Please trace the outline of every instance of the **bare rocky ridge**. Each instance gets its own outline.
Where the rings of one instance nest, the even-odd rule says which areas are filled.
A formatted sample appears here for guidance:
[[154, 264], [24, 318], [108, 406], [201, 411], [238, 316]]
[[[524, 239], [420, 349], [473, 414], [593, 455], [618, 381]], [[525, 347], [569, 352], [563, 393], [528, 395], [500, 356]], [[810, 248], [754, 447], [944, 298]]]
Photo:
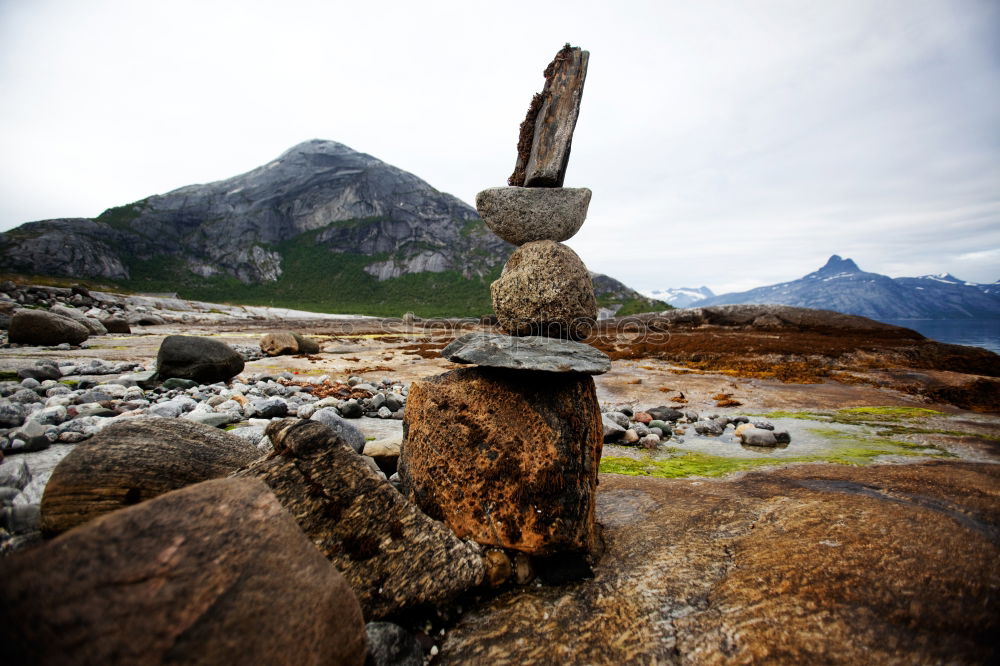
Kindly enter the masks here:
[[95, 219], [62, 219], [28, 223], [0, 236], [0, 257], [6, 268], [34, 274], [116, 279], [130, 278], [130, 263], [160, 256], [180, 257], [190, 272], [205, 277], [221, 274], [233, 276], [246, 283], [273, 281], [281, 275], [283, 256], [272, 245], [314, 231], [315, 242], [334, 252], [373, 256], [365, 271], [383, 280], [412, 272], [457, 270], [467, 277], [482, 276], [503, 261], [510, 248], [482, 226], [474, 209], [452, 196], [436, 190], [418, 177], [334, 141], [312, 140], [293, 147], [274, 160], [247, 173], [223, 181], [188, 186], [107, 211]]
[[[110, 209], [94, 219], [71, 218], [30, 222], [0, 234], [0, 268], [15, 273], [118, 281], [127, 285], [139, 275], [169, 273], [173, 292], [182, 284], [195, 287], [225, 278], [235, 278], [245, 284], [273, 284], [289, 269], [290, 244], [300, 251], [327, 251], [305, 260], [314, 276], [300, 276], [294, 291], [308, 287], [306, 280], [321, 280], [344, 259], [361, 262], [357, 277], [383, 281], [414, 274], [454, 271], [466, 280], [483, 280], [497, 271], [514, 248], [487, 229], [474, 209], [453, 196], [441, 192], [414, 175], [333, 141], [313, 140], [295, 146], [271, 162], [242, 175], [209, 184], [192, 185]], [[646, 310], [658, 309], [658, 304], [612, 279], [617, 288], [607, 291], [595, 280], [595, 293], [610, 314], [629, 301], [642, 301]], [[256, 303], [281, 304], [280, 296]]]

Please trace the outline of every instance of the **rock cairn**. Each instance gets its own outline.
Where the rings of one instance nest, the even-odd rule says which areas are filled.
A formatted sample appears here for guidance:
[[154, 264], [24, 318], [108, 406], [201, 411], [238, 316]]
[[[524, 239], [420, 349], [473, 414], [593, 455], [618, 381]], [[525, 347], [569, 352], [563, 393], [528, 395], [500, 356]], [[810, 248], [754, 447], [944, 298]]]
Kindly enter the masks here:
[[545, 71], [545, 89], [534, 98], [521, 130], [517, 167], [508, 187], [489, 188], [476, 195], [477, 210], [492, 231], [517, 247], [491, 289], [494, 309], [503, 334], [471, 333], [456, 340], [441, 353], [453, 362], [476, 364], [412, 384], [404, 421], [404, 437], [398, 473], [406, 495], [432, 517], [443, 521], [461, 538], [470, 538], [487, 548], [486, 580], [494, 585], [533, 579], [532, 568], [544, 578], [549, 570], [557, 577], [572, 569], [585, 575], [597, 542], [593, 507], [604, 432], [592, 375], [608, 372], [611, 362], [605, 354], [578, 341], [586, 337], [597, 314], [592, 281], [582, 260], [562, 242], [573, 236], [584, 222], [592, 193], [586, 188], [562, 188], [588, 60], [587, 52], [566, 45]]
[[588, 188], [564, 188], [563, 184], [590, 54], [567, 44], [545, 70], [545, 85], [542, 92], [534, 96], [520, 131], [517, 162], [508, 187], [487, 188], [476, 196], [476, 207], [488, 227], [501, 238], [519, 247], [508, 260], [500, 277], [491, 287], [493, 307], [502, 329], [513, 335], [543, 335], [577, 340], [585, 338], [596, 318], [597, 310], [592, 281], [584, 264], [573, 250], [561, 243], [576, 234], [585, 220], [592, 193]]

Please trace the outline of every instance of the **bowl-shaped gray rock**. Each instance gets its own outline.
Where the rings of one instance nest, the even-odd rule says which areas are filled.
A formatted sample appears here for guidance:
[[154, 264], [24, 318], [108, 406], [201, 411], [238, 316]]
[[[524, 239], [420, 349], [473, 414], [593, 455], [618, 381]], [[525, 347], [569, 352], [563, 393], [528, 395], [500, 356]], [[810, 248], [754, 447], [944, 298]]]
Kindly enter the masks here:
[[553, 188], [495, 187], [478, 192], [476, 199], [476, 207], [480, 215], [490, 229], [502, 239], [519, 246], [532, 241], [547, 240], [562, 242], [574, 236], [582, 225], [586, 217], [592, 193], [588, 188]]

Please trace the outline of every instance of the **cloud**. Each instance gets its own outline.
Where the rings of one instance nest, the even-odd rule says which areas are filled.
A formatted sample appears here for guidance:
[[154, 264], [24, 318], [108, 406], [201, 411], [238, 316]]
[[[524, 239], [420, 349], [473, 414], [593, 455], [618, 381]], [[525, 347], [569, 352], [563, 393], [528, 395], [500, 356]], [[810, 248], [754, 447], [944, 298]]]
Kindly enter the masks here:
[[94, 216], [107, 207], [185, 185], [228, 177], [265, 163], [295, 143], [313, 137], [335, 139], [403, 168], [470, 203], [480, 188], [502, 184], [512, 168], [518, 124], [552, 54], [567, 39], [592, 51], [591, 64], [566, 184], [594, 189], [589, 221], [570, 243], [591, 267], [641, 289], [707, 284], [718, 292], [792, 279], [819, 267], [832, 252], [855, 258], [864, 269], [896, 275], [949, 271], [969, 280], [992, 281], [1000, 277], [991, 248], [1000, 248], [997, 184], [1000, 177], [1000, 68], [995, 49], [1000, 6], [990, 1], [856, 0], [817, 4], [786, 1], [701, 3], [508, 2], [503, 8], [466, 2], [199, 3], [65, 2], [0, 3], [0, 141], [0, 229], [47, 216]]

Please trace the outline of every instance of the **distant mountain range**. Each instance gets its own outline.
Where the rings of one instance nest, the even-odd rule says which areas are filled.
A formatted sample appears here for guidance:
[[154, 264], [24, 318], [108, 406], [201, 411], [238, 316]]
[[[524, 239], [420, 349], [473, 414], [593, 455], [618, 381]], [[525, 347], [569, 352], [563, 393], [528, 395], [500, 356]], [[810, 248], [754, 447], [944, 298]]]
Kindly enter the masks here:
[[[206, 301], [281, 306], [306, 310], [398, 316], [409, 309], [422, 316], [473, 316], [491, 312], [489, 286], [514, 248], [489, 231], [471, 206], [438, 190], [414, 175], [334, 141], [311, 140], [293, 147], [274, 160], [247, 173], [217, 182], [190, 186], [109, 209], [96, 218], [58, 219], [27, 223], [0, 235], [0, 272], [25, 276], [63, 276], [143, 292], [175, 292], [182, 297]], [[597, 289], [599, 305], [623, 313], [660, 309], [664, 306], [610, 279], [611, 291]]]
[[686, 287], [647, 291], [642, 292], [645, 296], [662, 301], [676, 308], [686, 308], [691, 307], [695, 304], [708, 298], [715, 296], [714, 292], [706, 286], [696, 288]]
[[877, 319], [939, 319], [1000, 317], [1000, 281], [990, 284], [967, 283], [949, 274], [894, 278], [861, 270], [853, 260], [833, 255], [822, 268], [796, 280], [740, 292], [708, 297], [697, 302], [697, 306], [732, 304], [778, 304], [830, 310]]

